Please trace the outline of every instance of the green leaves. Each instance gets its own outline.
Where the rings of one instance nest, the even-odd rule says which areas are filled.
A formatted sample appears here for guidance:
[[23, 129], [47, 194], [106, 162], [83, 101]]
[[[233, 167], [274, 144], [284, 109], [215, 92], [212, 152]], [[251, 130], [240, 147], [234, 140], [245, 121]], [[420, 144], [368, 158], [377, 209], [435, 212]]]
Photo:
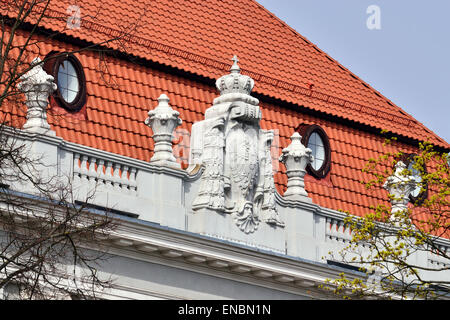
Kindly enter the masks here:
[[[448, 266], [432, 268], [420, 261], [417, 255], [428, 256], [432, 254], [443, 259], [450, 259], [448, 251], [441, 249], [439, 238], [450, 238], [450, 191], [449, 154], [437, 151], [432, 144], [426, 141], [419, 144], [416, 155], [409, 155], [410, 150], [392, 150], [400, 147], [395, 136], [385, 139], [384, 145], [388, 151], [376, 158], [369, 159], [362, 171], [370, 177], [367, 181], [361, 181], [367, 189], [379, 190], [388, 177], [394, 174], [394, 166], [401, 160], [407, 159], [412, 165], [401, 172], [402, 176], [418, 175], [415, 180], [421, 192], [428, 191], [426, 199], [411, 201], [407, 210], [398, 210], [391, 214], [391, 208], [384, 202], [371, 207], [364, 217], [356, 217], [348, 213], [343, 223], [351, 229], [352, 238], [349, 244], [338, 252], [341, 262], [360, 267], [361, 271], [365, 272], [366, 276], [350, 278], [343, 272], [337, 278], [328, 281], [332, 291], [344, 299], [374, 296], [385, 299], [432, 299], [439, 298], [439, 293], [434, 289], [436, 285], [450, 285], [450, 280], [429, 280], [440, 278], [430, 276], [430, 272], [438, 274], [443, 270], [449, 270]], [[374, 285], [370, 285], [367, 281], [372, 278], [374, 270], [381, 275]], [[393, 195], [388, 195], [386, 200], [395, 200]], [[426, 279], [423, 276], [426, 271], [428, 275]]]

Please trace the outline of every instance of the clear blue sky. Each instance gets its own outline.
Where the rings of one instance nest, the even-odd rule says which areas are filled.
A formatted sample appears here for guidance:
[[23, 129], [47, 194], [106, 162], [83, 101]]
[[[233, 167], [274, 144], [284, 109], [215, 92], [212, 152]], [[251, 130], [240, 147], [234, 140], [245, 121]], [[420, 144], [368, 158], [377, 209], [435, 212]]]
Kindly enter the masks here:
[[[262, 5], [374, 88], [441, 137], [450, 143], [450, 0], [433, 0], [427, 1], [409, 0], [256, 0]], [[370, 5], [377, 5], [380, 9], [380, 29], [370, 30], [365, 23], [372, 14], [365, 13]]]

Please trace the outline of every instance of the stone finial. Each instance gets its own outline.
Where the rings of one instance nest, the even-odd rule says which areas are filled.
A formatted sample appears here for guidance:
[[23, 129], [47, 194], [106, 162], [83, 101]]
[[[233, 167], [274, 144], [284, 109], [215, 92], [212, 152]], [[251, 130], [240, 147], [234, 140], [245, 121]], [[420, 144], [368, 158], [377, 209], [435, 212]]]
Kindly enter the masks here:
[[[230, 214], [238, 228], [247, 234], [254, 233], [262, 222], [265, 229], [266, 223], [273, 228], [283, 228], [285, 225], [278, 213], [276, 202], [276, 193], [272, 163], [271, 148], [274, 137], [273, 131], [261, 129], [260, 122], [262, 115], [259, 105], [259, 100], [249, 95], [254, 83], [250, 77], [241, 75], [237, 57], [235, 55], [229, 74], [218, 79], [216, 84], [222, 95], [213, 99], [213, 105], [205, 111], [205, 119], [193, 124], [190, 139], [191, 144], [190, 157], [191, 164], [203, 167], [199, 187], [192, 203], [193, 211], [201, 213], [209, 211], [216, 211], [222, 215]], [[227, 230], [227, 226], [222, 227]]]
[[291, 144], [282, 150], [282, 154], [278, 160], [285, 164], [287, 171], [288, 180], [287, 189], [283, 197], [289, 200], [310, 201], [308, 195], [304, 187], [304, 177], [306, 173], [305, 167], [313, 161], [312, 150], [304, 146], [301, 142], [301, 135], [295, 131], [291, 137]]
[[173, 132], [177, 126], [181, 125], [182, 120], [179, 116], [179, 112], [172, 109], [169, 105], [169, 99], [166, 94], [162, 94], [158, 99], [158, 104], [156, 108], [148, 112], [149, 117], [145, 120], [145, 124], [149, 126], [153, 131], [153, 138], [155, 143], [154, 150], [154, 154], [150, 161], [153, 164], [175, 168], [181, 168], [180, 164], [176, 162], [172, 149]]
[[53, 130], [52, 132], [48, 123], [46, 110], [48, 105], [48, 98], [51, 93], [57, 89], [57, 85], [53, 82], [54, 78], [43, 70], [41, 58], [37, 57], [31, 63], [32, 68], [26, 73], [20, 77], [21, 81], [18, 85], [18, 89], [24, 93], [26, 97], [26, 104], [28, 108], [27, 113], [27, 120], [23, 127], [26, 130], [40, 133], [55, 134]]
[[392, 207], [391, 212], [392, 214], [396, 212], [407, 210], [407, 206], [409, 201], [409, 197], [416, 187], [415, 177], [404, 173], [406, 166], [404, 162], [400, 161], [395, 165], [395, 171], [393, 175], [387, 178], [386, 182], [384, 183], [383, 188], [388, 191], [391, 197], [391, 203]]
[[231, 60], [233, 61], [233, 64], [230, 69], [230, 73], [240, 73], [240, 68], [238, 64], [239, 60], [237, 56], [235, 54]]

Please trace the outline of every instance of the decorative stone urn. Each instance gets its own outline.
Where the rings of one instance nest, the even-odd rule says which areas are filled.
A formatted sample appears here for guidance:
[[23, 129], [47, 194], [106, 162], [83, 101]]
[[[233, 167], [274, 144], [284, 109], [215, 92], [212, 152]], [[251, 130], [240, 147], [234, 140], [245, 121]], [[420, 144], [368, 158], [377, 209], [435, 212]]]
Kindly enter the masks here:
[[304, 177], [306, 173], [306, 166], [314, 160], [311, 149], [305, 147], [301, 142], [301, 135], [295, 131], [291, 137], [291, 144], [282, 150], [282, 154], [279, 159], [279, 161], [285, 164], [288, 178], [287, 189], [283, 197], [288, 200], [299, 201], [311, 201], [304, 187]]
[[154, 150], [154, 154], [150, 161], [150, 163], [157, 165], [180, 169], [181, 165], [177, 163], [172, 150], [173, 132], [177, 126], [181, 125], [182, 120], [179, 116], [179, 112], [172, 109], [169, 105], [169, 99], [166, 94], [162, 94], [158, 99], [158, 104], [156, 108], [148, 112], [149, 117], [145, 120], [145, 124], [149, 126], [153, 131], [153, 139], [155, 143]]
[[27, 113], [27, 120], [23, 127], [26, 130], [46, 134], [55, 135], [54, 131], [50, 130], [50, 126], [47, 121], [47, 114], [48, 98], [51, 93], [57, 89], [57, 85], [53, 82], [54, 78], [43, 70], [41, 58], [37, 57], [31, 63], [32, 69], [20, 77], [21, 81], [18, 85], [18, 89], [24, 93], [26, 97]]
[[391, 203], [392, 207], [391, 210], [392, 218], [394, 213], [403, 211], [407, 210], [407, 206], [409, 202], [409, 197], [416, 187], [417, 187], [414, 176], [403, 174], [406, 167], [405, 162], [399, 161], [395, 166], [395, 171], [393, 175], [387, 178], [387, 180], [383, 186], [389, 193], [391, 197]]

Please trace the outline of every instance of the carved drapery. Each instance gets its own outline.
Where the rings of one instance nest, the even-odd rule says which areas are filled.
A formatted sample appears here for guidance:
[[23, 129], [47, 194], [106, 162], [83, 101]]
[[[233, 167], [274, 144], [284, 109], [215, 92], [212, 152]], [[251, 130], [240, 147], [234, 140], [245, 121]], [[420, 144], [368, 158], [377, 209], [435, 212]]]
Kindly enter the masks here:
[[224, 141], [224, 135], [223, 133], [224, 121], [221, 117], [208, 122], [205, 126], [206, 127], [203, 139], [203, 162], [205, 169], [202, 175], [198, 194], [193, 203], [193, 209], [208, 208], [216, 210], [224, 210], [224, 190], [223, 167]]

